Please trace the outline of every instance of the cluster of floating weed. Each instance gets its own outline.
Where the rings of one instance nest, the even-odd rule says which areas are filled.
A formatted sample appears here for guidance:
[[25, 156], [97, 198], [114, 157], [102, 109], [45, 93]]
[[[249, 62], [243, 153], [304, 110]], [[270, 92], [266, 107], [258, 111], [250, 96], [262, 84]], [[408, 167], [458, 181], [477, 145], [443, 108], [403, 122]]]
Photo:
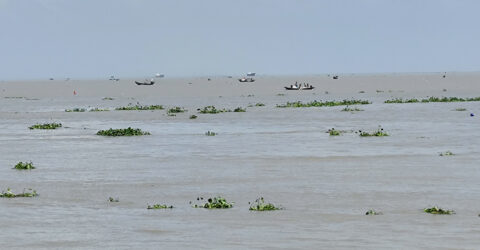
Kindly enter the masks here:
[[208, 131], [204, 134], [207, 136], [214, 136], [218, 134], [219, 133], [216, 133], [212, 131]]
[[380, 128], [373, 132], [367, 132], [359, 130], [358, 132], [361, 137], [372, 137], [372, 136], [376, 137], [389, 136], [389, 134], [384, 131], [383, 128]]
[[330, 129], [326, 132], [328, 132], [330, 136], [338, 136], [342, 133], [340, 131], [336, 130], [333, 128], [331, 129]]
[[234, 109], [233, 112], [246, 112], [246, 109], [241, 107], [238, 107]]
[[315, 100], [315, 101], [310, 102], [306, 103], [302, 103], [301, 101], [293, 102], [288, 102], [285, 104], [277, 104], [277, 106], [275, 107], [281, 108], [294, 107], [292, 108], [303, 107], [330, 107], [334, 106], [353, 105], [357, 105], [359, 104], [363, 105], [372, 103], [367, 100], [353, 100], [333, 101], [326, 101], [324, 102]]
[[385, 103], [417, 103], [422, 102], [420, 103], [439, 102], [465, 102], [480, 101], [480, 97], [469, 98], [449, 97], [430, 97], [427, 99], [421, 99], [421, 100], [414, 98], [410, 99], [394, 98], [396, 99], [386, 100]]
[[21, 193], [16, 193], [18, 194], [13, 193], [10, 188], [7, 188], [7, 191], [3, 191], [0, 193], [0, 197], [3, 198], [9, 198], [26, 197], [34, 197], [38, 196], [38, 195], [36, 191], [32, 189], [28, 189], [28, 192], [25, 191], [25, 190]]
[[198, 112], [204, 114], [214, 114], [226, 112], [231, 112], [231, 110], [223, 109], [216, 109], [216, 107], [214, 106], [207, 106], [202, 109], [197, 109]]
[[75, 108], [71, 109], [65, 109], [65, 112], [86, 112], [86, 109], [84, 108]]
[[445, 151], [447, 152], [443, 152], [438, 155], [441, 156], [452, 156], [455, 154], [450, 151]]
[[119, 202], [119, 198], [117, 198], [109, 197], [108, 200], [110, 202]]
[[188, 111], [182, 107], [174, 107], [172, 108], [171, 108], [167, 110], [167, 114], [170, 114], [183, 113]]
[[101, 130], [97, 132], [97, 135], [106, 136], [133, 136], [150, 135], [150, 133], [142, 130], [138, 128], [133, 128], [129, 127], [125, 129], [113, 129], [111, 128], [107, 130]]
[[367, 215], [381, 215], [384, 213], [376, 211], [372, 209], [370, 210], [369, 210], [364, 214]]
[[[218, 197], [210, 198], [207, 199], [207, 202], [202, 205], [201, 203], [200, 205], [196, 204], [192, 205], [192, 207], [197, 208], [217, 209], [225, 209], [232, 208], [234, 203], [235, 202], [226, 202], [228, 201], [224, 198], [219, 196]], [[202, 201], [203, 199], [203, 197], [197, 197], [197, 201]], [[192, 202], [189, 203], [192, 204]]]
[[280, 210], [284, 209], [282, 207], [278, 207], [271, 203], [267, 203], [265, 202], [263, 197], [256, 199], [255, 202], [254, 201], [252, 205], [249, 201], [249, 204], [251, 204], [249, 210], [254, 211], [268, 211], [276, 210]]
[[147, 205], [147, 209], [172, 209], [175, 208], [171, 205], [169, 206], [165, 204], [161, 205], [162, 204], [155, 204], [151, 206], [149, 205]]
[[432, 214], [444, 214], [448, 215], [455, 214], [454, 210], [445, 210], [440, 208], [436, 206], [430, 208], [426, 208], [425, 207], [424, 212]]
[[341, 111], [348, 112], [363, 111], [365, 110], [361, 109], [360, 109], [356, 107], [351, 108], [348, 106], [346, 106], [346, 107], [341, 110]]
[[102, 98], [102, 100], [114, 100], [114, 98], [110, 97], [106, 97]]
[[42, 124], [36, 124], [29, 127], [29, 129], [54, 129], [62, 127], [62, 124], [60, 123], [46, 123]]
[[21, 170], [28, 170], [35, 169], [35, 167], [34, 167], [32, 162], [31, 161], [29, 162], [18, 162], [14, 167], [14, 169]]
[[114, 109], [117, 110], [152, 110], [162, 110], [165, 108], [161, 105], [144, 105], [146, 106], [138, 105], [133, 105], [135, 106], [128, 105], [130, 106], [118, 107]]
[[192, 115], [188, 118], [191, 119], [195, 119], [199, 116], [195, 115]]
[[96, 112], [111, 111], [107, 108], [104, 109], [100, 108], [95, 108], [97, 107], [90, 109], [89, 112]]
[[465, 111], [468, 109], [464, 108], [457, 108], [453, 111]]

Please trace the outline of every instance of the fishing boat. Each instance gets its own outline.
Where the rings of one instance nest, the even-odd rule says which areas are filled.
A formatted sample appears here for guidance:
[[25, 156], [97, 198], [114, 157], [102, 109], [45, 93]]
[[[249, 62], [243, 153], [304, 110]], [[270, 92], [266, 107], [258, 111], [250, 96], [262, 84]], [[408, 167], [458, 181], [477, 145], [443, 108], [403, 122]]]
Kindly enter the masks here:
[[239, 80], [239, 82], [253, 82], [256, 80], [252, 78], [241, 78], [237, 80]]
[[302, 86], [303, 85], [294, 84], [296, 85], [292, 85], [289, 87], [285, 87], [286, 90], [313, 90], [315, 87], [311, 85], [307, 85], [309, 84]]
[[152, 80], [148, 81], [140, 82], [136, 81], [134, 82], [138, 85], [152, 85], [156, 82]]

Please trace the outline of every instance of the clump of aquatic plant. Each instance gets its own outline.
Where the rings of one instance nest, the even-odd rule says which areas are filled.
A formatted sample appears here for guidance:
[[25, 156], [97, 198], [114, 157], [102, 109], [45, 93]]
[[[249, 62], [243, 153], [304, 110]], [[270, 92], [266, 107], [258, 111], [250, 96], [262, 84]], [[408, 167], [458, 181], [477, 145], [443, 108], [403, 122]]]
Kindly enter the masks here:
[[144, 106], [140, 105], [133, 105], [135, 106], [128, 105], [130, 106], [118, 107], [114, 109], [117, 110], [152, 110], [162, 110], [165, 108], [161, 105], [148, 105]]
[[295, 102], [288, 102], [285, 104], [280, 105], [276, 104], [278, 108], [284, 108], [291, 107], [295, 108], [302, 107], [327, 107], [338, 106], [349, 105], [353, 105], [362, 104], [360, 105], [370, 104], [370, 102], [366, 100], [353, 100], [333, 101], [327, 101], [323, 102], [314, 100], [316, 101], [309, 102], [307, 103], [303, 103], [299, 101]]
[[278, 93], [277, 96], [284, 96], [286, 95], [282, 93]]
[[90, 112], [98, 112], [107, 111], [111, 111], [107, 108], [104, 109], [100, 108], [93, 108], [88, 111]]
[[3, 98], [7, 99], [23, 99], [26, 97], [16, 96], [7, 96]]
[[199, 116], [193, 115], [192, 115], [188, 118], [191, 119], [195, 119]]
[[174, 113], [183, 113], [187, 111], [187, 110], [181, 107], [176, 107], [168, 109], [167, 113], [171, 114]]
[[16, 194], [12, 192], [10, 188], [7, 188], [7, 191], [3, 191], [0, 193], [0, 197], [3, 198], [9, 198], [26, 197], [33, 197], [38, 196], [37, 192], [35, 190], [31, 189], [27, 189], [28, 191], [26, 192], [25, 190], [21, 193]]
[[367, 215], [382, 215], [383, 213], [382, 212], [378, 212], [374, 210], [369, 210], [364, 214]]
[[241, 107], [236, 107], [238, 108], [235, 108], [233, 112], [246, 112], [246, 109], [245, 109]]
[[252, 205], [249, 201], [249, 204], [251, 204], [249, 210], [254, 211], [266, 211], [279, 210], [283, 209], [282, 207], [278, 207], [271, 203], [267, 203], [265, 202], [263, 197], [256, 199], [255, 202], [254, 201]]
[[352, 108], [351, 108], [348, 106], [346, 106], [346, 107], [341, 110], [341, 111], [348, 112], [363, 111], [365, 110], [361, 109], [360, 109], [356, 107]]
[[133, 128], [129, 127], [125, 129], [113, 129], [111, 128], [107, 130], [101, 130], [97, 132], [97, 135], [108, 136], [133, 136], [150, 135], [150, 133], [142, 130], [138, 128]]
[[441, 156], [452, 156], [455, 154], [450, 151], [445, 151], [447, 152], [443, 152], [438, 155]]
[[369, 137], [373, 136], [377, 137], [386, 136], [390, 136], [382, 129], [384, 128], [379, 128], [379, 129], [373, 132], [367, 132], [359, 130], [358, 132], [360, 136], [365, 137]]
[[216, 109], [215, 106], [207, 106], [202, 109], [198, 109], [196, 110], [200, 113], [207, 114], [214, 114], [226, 112], [231, 112], [231, 110], [223, 109]]
[[340, 135], [340, 131], [336, 130], [333, 128], [331, 130], [330, 128], [327, 132], [331, 135], [329, 136], [338, 136]]
[[84, 108], [75, 108], [71, 109], [65, 109], [65, 112], [86, 112], [86, 109]]
[[362, 90], [357, 93], [364, 93], [366, 92]]
[[377, 93], [383, 93], [385, 91], [381, 90], [376, 90]]
[[34, 167], [32, 162], [31, 161], [29, 162], [18, 162], [14, 167], [14, 169], [23, 170], [28, 170], [35, 169], [35, 167]]
[[102, 100], [114, 100], [114, 98], [110, 97], [106, 97], [102, 98]]
[[[219, 196], [217, 197], [207, 199], [207, 201], [205, 204], [201, 205], [194, 204], [193, 207], [196, 208], [218, 209], [225, 209], [232, 208], [234, 203], [235, 202], [226, 202], [228, 201], [224, 198]], [[198, 202], [199, 201], [203, 200], [203, 197], [197, 197]]]
[[216, 133], [212, 131], [208, 131], [204, 134], [207, 136], [214, 136], [218, 134], [219, 133]]
[[254, 105], [258, 107], [261, 106], [265, 106], [265, 104], [263, 103], [257, 103]]
[[155, 204], [151, 206], [149, 205], [147, 205], [147, 209], [172, 209], [174, 208], [171, 204], [170, 206], [163, 204], [164, 205], [159, 204]]
[[455, 111], [465, 111], [468, 109], [464, 108], [456, 108]]
[[111, 202], [119, 202], [119, 198], [117, 198], [109, 197], [108, 201]]
[[419, 100], [415, 98], [410, 99], [394, 98], [396, 99], [387, 100], [383, 103], [416, 103], [420, 102]]
[[451, 214], [455, 214], [454, 210], [445, 210], [440, 208], [436, 206], [430, 208], [426, 208], [425, 207], [424, 212], [432, 214], [445, 214], [449, 215]]
[[29, 129], [55, 129], [63, 126], [62, 125], [61, 123], [45, 123], [43, 124], [36, 124], [29, 127]]

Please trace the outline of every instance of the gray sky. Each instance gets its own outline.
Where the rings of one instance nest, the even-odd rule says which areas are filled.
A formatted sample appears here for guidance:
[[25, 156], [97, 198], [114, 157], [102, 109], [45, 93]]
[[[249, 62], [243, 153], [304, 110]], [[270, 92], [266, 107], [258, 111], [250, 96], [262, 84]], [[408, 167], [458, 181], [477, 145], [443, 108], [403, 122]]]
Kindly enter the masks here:
[[480, 58], [480, 14], [480, 1], [454, 0], [289, 0], [122, 0], [0, 0], [0, 79], [26, 79], [55, 77], [90, 78], [107, 78], [113, 74], [119, 77], [141, 77], [160, 72], [172, 76], [215, 75], [237, 75], [252, 71], [262, 74], [310, 74], [335, 72], [356, 73], [401, 72], [478, 71]]

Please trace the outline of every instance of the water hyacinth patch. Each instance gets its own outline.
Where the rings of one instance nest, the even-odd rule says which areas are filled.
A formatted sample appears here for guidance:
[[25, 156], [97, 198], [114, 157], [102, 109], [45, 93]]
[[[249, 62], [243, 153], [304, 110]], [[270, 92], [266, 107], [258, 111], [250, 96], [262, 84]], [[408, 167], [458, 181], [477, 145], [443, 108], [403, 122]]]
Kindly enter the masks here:
[[35, 169], [35, 167], [34, 167], [32, 162], [18, 162], [14, 167], [14, 169], [21, 170], [28, 170]]
[[464, 108], [457, 108], [453, 111], [465, 111], [468, 109]]
[[106, 97], [102, 98], [102, 100], [114, 100], [114, 98], [110, 97]]
[[191, 119], [196, 119], [198, 117], [196, 115], [192, 115], [188, 118]]
[[[261, 198], [256, 199], [254, 203], [250, 206], [249, 210], [254, 211], [269, 211], [278, 210], [282, 210], [283, 208], [275, 206], [274, 204], [265, 202], [263, 197], [259, 197]], [[249, 203], [250, 205], [250, 202]]]
[[133, 105], [135, 106], [130, 106], [118, 107], [114, 109], [117, 110], [126, 111], [131, 110], [162, 110], [165, 108], [161, 105], [148, 105], [144, 106], [140, 105]]
[[155, 204], [151, 206], [149, 205], [147, 205], [147, 209], [172, 209], [174, 208], [171, 204], [170, 206], [163, 204], [164, 205], [159, 204]]
[[168, 109], [167, 113], [183, 113], [187, 111], [187, 110], [181, 107], [176, 107]]
[[142, 131], [141, 129], [137, 128], [134, 129], [134, 128], [129, 127], [125, 129], [113, 129], [111, 128], [107, 130], [101, 130], [97, 132], [97, 135], [106, 136], [133, 136], [150, 135], [150, 133], [148, 132]]
[[96, 112], [111, 111], [109, 109], [105, 108], [106, 109], [97, 108], [93, 108], [88, 111], [90, 112]]
[[34, 197], [38, 196], [37, 192], [34, 190], [29, 188], [28, 190], [31, 192], [25, 192], [25, 190], [24, 189], [23, 193], [16, 194], [12, 192], [10, 188], [7, 188], [7, 191], [2, 191], [2, 193], [0, 193], [0, 197], [3, 198], [10, 198], [27, 197]]
[[62, 124], [60, 123], [46, 123], [42, 124], [36, 124], [29, 127], [29, 129], [33, 130], [34, 129], [54, 129], [62, 127]]
[[238, 108], [235, 108], [233, 112], [246, 112], [246, 109], [240, 107], [236, 107]]
[[315, 100], [315, 101], [310, 102], [306, 103], [302, 103], [301, 101], [293, 102], [288, 102], [285, 104], [281, 105], [277, 105], [276, 107], [281, 108], [294, 107], [292, 108], [305, 107], [330, 107], [334, 106], [353, 105], [359, 105], [357, 104], [363, 105], [370, 104], [372, 103], [366, 100], [353, 100], [333, 101], [326, 101], [324, 102]]
[[443, 152], [438, 155], [440, 156], [453, 156], [454, 154], [450, 151], [445, 151], [447, 152]]
[[382, 215], [383, 213], [382, 212], [378, 212], [374, 210], [370, 209], [372, 210], [368, 210], [365, 214], [366, 215]]
[[359, 130], [358, 132], [361, 137], [375, 137], [390, 136], [385, 132], [384, 132], [383, 128], [379, 128], [377, 131], [371, 132], [367, 132]]
[[65, 112], [86, 112], [86, 109], [84, 108], [76, 108], [72, 109], [65, 109]]
[[425, 207], [424, 212], [432, 214], [446, 214], [448, 215], [455, 214], [454, 210], [445, 210], [440, 208], [436, 206], [431, 208], [426, 208]]
[[219, 133], [211, 132], [213, 131], [208, 131], [204, 134], [207, 136], [214, 136], [218, 134]]
[[424, 103], [435, 102], [465, 102], [480, 101], [480, 97], [467, 98], [451, 97], [440, 97], [442, 98], [436, 97], [428, 97], [430, 98], [418, 100], [417, 98], [407, 99], [398, 98], [390, 100], [386, 100], [385, 103], [415, 103], [420, 102]]
[[363, 111], [365, 110], [361, 109], [360, 109], [356, 107], [352, 108], [351, 108], [348, 106], [346, 106], [346, 107], [341, 110], [341, 111], [348, 112]]
[[336, 130], [333, 128], [331, 129], [330, 129], [326, 132], [328, 132], [330, 136], [338, 136], [340, 135], [340, 131]]
[[117, 198], [109, 197], [108, 200], [110, 202], [119, 202], [119, 198]]
[[214, 114], [226, 112], [231, 112], [231, 110], [223, 109], [216, 109], [215, 106], [207, 106], [202, 109], [197, 109], [198, 112], [204, 114]]
[[[226, 202], [228, 201], [224, 198], [219, 196], [218, 197], [210, 198], [206, 201], [208, 202], [203, 205], [196, 205], [198, 204], [193, 205], [194, 208], [198, 208], [217, 209], [225, 209], [232, 208], [234, 203], [235, 202]], [[203, 197], [197, 197], [197, 199], [198, 201], [203, 200]]]

